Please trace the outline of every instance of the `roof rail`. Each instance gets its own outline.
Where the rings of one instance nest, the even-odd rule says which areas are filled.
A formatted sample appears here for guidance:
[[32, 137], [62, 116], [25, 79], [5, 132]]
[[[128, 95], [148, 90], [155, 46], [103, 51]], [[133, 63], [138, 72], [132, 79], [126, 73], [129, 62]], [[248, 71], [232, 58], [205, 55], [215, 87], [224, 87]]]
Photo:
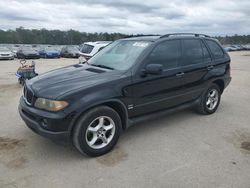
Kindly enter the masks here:
[[159, 38], [171, 37], [169, 36], [183, 35], [192, 35], [196, 37], [211, 37], [209, 36], [204, 34], [190, 33], [173, 33], [169, 34], [163, 35]]

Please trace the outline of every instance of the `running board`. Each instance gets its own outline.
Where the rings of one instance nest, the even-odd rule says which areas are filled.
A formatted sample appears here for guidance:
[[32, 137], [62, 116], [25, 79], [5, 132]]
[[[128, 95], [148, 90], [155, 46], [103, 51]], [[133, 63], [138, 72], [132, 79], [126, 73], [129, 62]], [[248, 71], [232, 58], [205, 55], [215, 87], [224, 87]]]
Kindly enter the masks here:
[[132, 118], [133, 119], [129, 119], [127, 126], [127, 128], [139, 123], [144, 122], [150, 120], [151, 120], [162, 117], [166, 115], [171, 114], [177, 111], [179, 111], [184, 109], [189, 108], [199, 103], [199, 99], [196, 100], [191, 102], [185, 103], [181, 105], [168, 109], [159, 111], [144, 115]]

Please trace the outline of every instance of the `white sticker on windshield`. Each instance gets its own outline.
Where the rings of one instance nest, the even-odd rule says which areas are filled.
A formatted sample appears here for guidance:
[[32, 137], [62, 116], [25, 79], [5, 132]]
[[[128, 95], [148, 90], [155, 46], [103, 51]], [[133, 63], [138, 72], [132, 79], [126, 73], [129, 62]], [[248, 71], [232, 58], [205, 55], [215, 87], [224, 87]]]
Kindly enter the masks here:
[[138, 47], [143, 47], [143, 48], [148, 46], [149, 43], [145, 42], [136, 42], [132, 45]]

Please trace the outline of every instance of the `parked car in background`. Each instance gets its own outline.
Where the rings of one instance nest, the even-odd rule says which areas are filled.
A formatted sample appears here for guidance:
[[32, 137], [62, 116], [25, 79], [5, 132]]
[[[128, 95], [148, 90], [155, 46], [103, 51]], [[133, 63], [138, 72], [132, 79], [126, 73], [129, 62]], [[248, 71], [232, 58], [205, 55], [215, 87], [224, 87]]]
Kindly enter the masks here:
[[14, 59], [14, 55], [11, 51], [11, 50], [6, 47], [0, 47], [0, 59], [13, 60]]
[[243, 45], [244, 50], [250, 50], [250, 45], [246, 44], [248, 45]]
[[17, 57], [16, 52], [17, 54], [17, 51], [21, 48], [17, 46], [13, 46], [12, 45], [11, 50], [14, 55], [14, 57]]
[[234, 47], [230, 46], [227, 46], [223, 48], [228, 52], [234, 51], [238, 51], [238, 49]]
[[237, 51], [245, 50], [244, 49], [242, 45], [231, 45], [231, 47], [237, 49]]
[[37, 51], [30, 47], [23, 47], [17, 51], [17, 58], [20, 59], [39, 59], [40, 57], [39, 53]]
[[249, 44], [243, 45], [235, 44], [233, 45], [225, 45], [224, 48], [226, 51], [237, 51], [250, 50], [250, 45]]
[[80, 55], [79, 49], [77, 47], [73, 46], [66, 46], [62, 48], [61, 51], [60, 55], [61, 57], [70, 58], [78, 58]]
[[44, 48], [40, 48], [39, 52], [40, 56], [40, 57], [47, 58], [59, 58], [60, 56], [60, 52], [54, 48], [52, 47], [46, 47]]
[[[80, 55], [79, 62], [82, 63], [85, 59], [87, 60], [89, 59], [94, 55], [105, 47], [113, 41], [97, 41], [95, 42], [88, 42], [84, 43], [80, 49]], [[85, 57], [83, 58], [80, 57]]]

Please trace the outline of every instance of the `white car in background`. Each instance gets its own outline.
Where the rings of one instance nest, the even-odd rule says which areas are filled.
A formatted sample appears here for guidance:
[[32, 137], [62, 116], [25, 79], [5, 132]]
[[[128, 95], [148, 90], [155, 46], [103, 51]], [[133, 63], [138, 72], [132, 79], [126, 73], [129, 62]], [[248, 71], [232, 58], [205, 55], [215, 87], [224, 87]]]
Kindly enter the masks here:
[[89, 59], [113, 41], [97, 41], [95, 42], [85, 42], [80, 49], [80, 52], [79, 63], [83, 63], [87, 60]]
[[0, 47], [0, 59], [9, 60], [13, 60], [14, 59], [14, 55], [11, 51], [11, 50], [6, 47]]

